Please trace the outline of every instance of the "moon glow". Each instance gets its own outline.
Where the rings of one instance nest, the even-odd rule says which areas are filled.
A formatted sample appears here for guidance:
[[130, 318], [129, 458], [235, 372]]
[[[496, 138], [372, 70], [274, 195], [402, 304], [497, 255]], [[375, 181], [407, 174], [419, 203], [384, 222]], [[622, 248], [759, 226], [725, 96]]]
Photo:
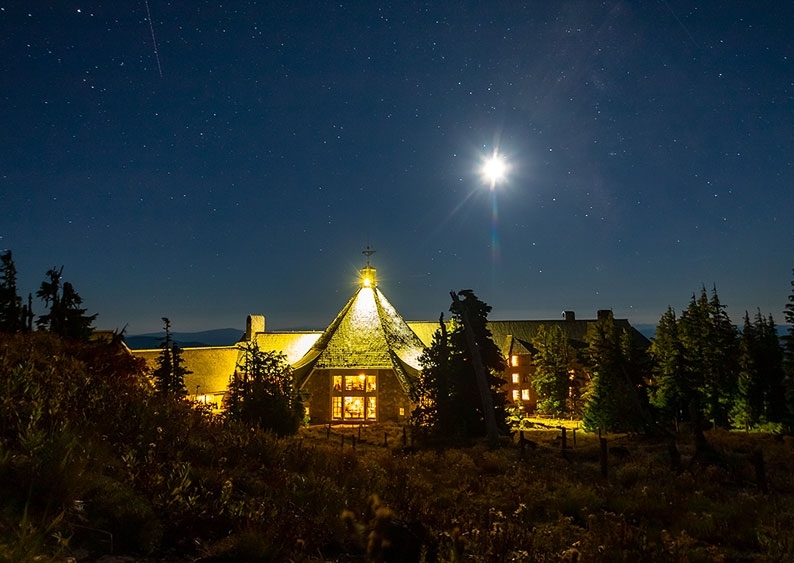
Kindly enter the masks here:
[[484, 180], [490, 187], [493, 191], [495, 187], [496, 183], [502, 181], [506, 176], [508, 169], [507, 164], [503, 157], [496, 153], [495, 153], [485, 161], [481, 169], [481, 173]]

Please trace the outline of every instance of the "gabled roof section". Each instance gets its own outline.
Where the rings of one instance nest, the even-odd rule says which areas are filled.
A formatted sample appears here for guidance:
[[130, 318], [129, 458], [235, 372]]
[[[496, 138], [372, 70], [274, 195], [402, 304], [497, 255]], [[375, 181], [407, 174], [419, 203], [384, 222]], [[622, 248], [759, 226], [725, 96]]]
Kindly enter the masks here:
[[[305, 332], [292, 331], [294, 332], [286, 332], [256, 333], [255, 338], [260, 350], [275, 351], [285, 354], [289, 363], [293, 364], [300, 360], [323, 333], [319, 331]], [[241, 344], [245, 344], [241, 340]]]
[[[572, 346], [576, 348], [587, 348], [587, 328], [598, 321], [595, 320], [549, 320], [489, 321], [488, 326], [492, 333], [494, 341], [507, 354], [506, 346], [508, 338], [512, 337], [512, 347], [515, 353], [523, 354], [516, 347], [517, 341], [531, 353], [532, 349], [531, 342], [534, 338], [540, 326], [550, 327], [555, 326], [562, 328]], [[642, 348], [647, 348], [650, 344], [649, 340], [632, 326], [627, 319], [614, 319], [615, 328], [619, 333], [625, 330], [630, 334], [635, 344]]]
[[362, 285], [307, 353], [293, 366], [301, 385], [313, 369], [394, 369], [403, 386], [407, 389], [409, 379], [419, 372], [419, 359], [424, 347], [422, 342], [380, 291], [375, 287]]

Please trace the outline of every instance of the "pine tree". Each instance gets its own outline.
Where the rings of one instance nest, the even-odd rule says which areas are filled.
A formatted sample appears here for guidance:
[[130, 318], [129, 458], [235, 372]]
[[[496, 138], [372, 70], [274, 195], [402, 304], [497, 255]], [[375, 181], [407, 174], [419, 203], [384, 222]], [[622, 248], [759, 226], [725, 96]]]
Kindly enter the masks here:
[[412, 425], [420, 429], [427, 438], [453, 437], [460, 423], [456, 419], [456, 411], [451, 403], [450, 386], [451, 379], [449, 358], [451, 354], [446, 326], [442, 314], [439, 320], [439, 328], [434, 334], [431, 345], [424, 349], [419, 361], [422, 370], [420, 376], [412, 387], [410, 391], [412, 401], [417, 405], [412, 414]]
[[161, 344], [161, 353], [157, 360], [158, 367], [153, 373], [156, 391], [161, 394], [178, 398], [184, 398], [187, 393], [184, 380], [185, 376], [191, 373], [186, 367], [182, 354], [182, 349], [172, 338], [170, 318], [163, 317], [165, 334]]
[[759, 327], [759, 356], [757, 362], [763, 390], [763, 415], [766, 422], [777, 424], [784, 422], [786, 406], [785, 402], [786, 380], [784, 368], [784, 354], [774, 320], [771, 314], [764, 318], [759, 309], [756, 322]]
[[732, 324], [724, 306], [719, 299], [716, 288], [713, 287], [708, 309], [710, 317], [710, 333], [707, 348], [706, 392], [707, 408], [706, 413], [713, 426], [728, 426], [731, 407], [736, 392], [738, 375], [739, 335], [737, 327]]
[[684, 353], [678, 330], [678, 322], [675, 311], [669, 307], [660, 319], [649, 351], [653, 361], [652, 372], [653, 377], [650, 395], [650, 402], [664, 417], [673, 421], [675, 428], [679, 429], [679, 423], [687, 418], [688, 405], [692, 397], [693, 391], [690, 387], [684, 364]]
[[538, 396], [538, 409], [540, 413], [551, 415], [560, 418], [566, 416], [570, 411], [569, 399], [571, 395], [571, 373], [576, 371], [575, 352], [569, 342], [566, 334], [557, 324], [548, 329], [541, 325], [532, 340], [532, 344], [536, 351], [533, 357], [533, 364], [535, 368], [532, 378], [532, 385]]
[[689, 306], [683, 313], [679, 322], [679, 334], [683, 349], [683, 357], [687, 375], [686, 380], [691, 392], [689, 410], [689, 417], [698, 432], [704, 417], [714, 426], [727, 426], [731, 407], [737, 385], [739, 364], [739, 348], [738, 331], [730, 321], [714, 287], [710, 300], [704, 286], [698, 299], [693, 295]]
[[[495, 375], [504, 370], [505, 366], [501, 352], [494, 342], [487, 326], [487, 315], [492, 308], [478, 299], [471, 290], [465, 290], [453, 295], [453, 302], [449, 310], [453, 313], [448, 333], [441, 318], [441, 327], [434, 336], [431, 346], [425, 350], [420, 360], [422, 371], [411, 393], [412, 399], [419, 404], [412, 414], [412, 422], [426, 436], [436, 441], [449, 442], [483, 436], [490, 433], [487, 427], [488, 412], [483, 409], [490, 408], [498, 430], [507, 431], [506, 399], [500, 388], [505, 382]], [[490, 399], [490, 406], [483, 407], [484, 401], [478, 383], [475, 365], [479, 361], [485, 371], [486, 399]], [[475, 359], [469, 341], [470, 335], [474, 342], [475, 353], [479, 355], [479, 359]]]
[[791, 282], [792, 291], [788, 297], [788, 303], [786, 303], [784, 310], [784, 321], [789, 325], [785, 335], [782, 337], [783, 343], [784, 363], [784, 398], [783, 417], [784, 427], [790, 432], [794, 431], [794, 279]]
[[583, 425], [588, 431], [611, 432], [623, 432], [649, 430], [651, 421], [648, 414], [644, 389], [643, 372], [646, 362], [640, 353], [632, 343], [630, 335], [624, 331], [620, 333], [616, 329], [611, 311], [589, 326], [587, 334], [589, 362], [593, 373], [593, 378], [583, 416]]
[[281, 436], [295, 433], [303, 422], [305, 410], [301, 397], [294, 385], [292, 369], [283, 353], [261, 351], [256, 342], [249, 342], [240, 348], [242, 359], [237, 365], [237, 369], [231, 378], [226, 401], [226, 417], [230, 420], [242, 422], [249, 425], [255, 425], [263, 429], [272, 431]]
[[27, 312], [17, 291], [17, 271], [12, 257], [12, 253], [9, 249], [0, 256], [0, 332], [15, 333], [24, 331], [26, 327], [26, 320]]
[[783, 368], [783, 351], [780, 345], [774, 321], [772, 316], [764, 317], [759, 310], [751, 323], [748, 312], [745, 312], [744, 325], [740, 339], [739, 372], [738, 388], [732, 411], [733, 426], [747, 430], [755, 426], [769, 423], [776, 424], [783, 422], [785, 413], [785, 380]]
[[36, 322], [39, 329], [45, 330], [64, 337], [88, 341], [93, 331], [92, 325], [98, 314], [86, 315], [86, 309], [80, 307], [82, 300], [69, 282], [62, 283], [62, 276], [63, 266], [59, 269], [51, 269], [47, 271], [46, 277], [36, 295], [45, 302], [45, 306], [49, 307], [49, 312], [39, 317]]
[[452, 356], [453, 385], [456, 408], [460, 410], [465, 435], [472, 437], [487, 435], [492, 447], [496, 447], [497, 431], [507, 432], [507, 415], [505, 394], [501, 389], [505, 382], [495, 374], [504, 372], [506, 366], [501, 350], [497, 347], [487, 326], [487, 317], [492, 308], [484, 302], [477, 298], [472, 290], [462, 290], [457, 293], [451, 292], [453, 301], [449, 309], [455, 320], [454, 328], [449, 337], [454, 352]]
[[737, 390], [731, 413], [732, 422], [734, 427], [748, 430], [760, 421], [763, 411], [764, 395], [757, 365], [758, 355], [760, 347], [759, 343], [758, 326], [751, 323], [748, 312], [745, 312], [743, 328], [740, 339], [739, 368]]
[[83, 340], [88, 340], [93, 332], [92, 325], [98, 314], [90, 315], [86, 315], [87, 309], [80, 307], [82, 303], [82, 299], [74, 289], [71, 283], [65, 281], [62, 291], [61, 302], [63, 318], [62, 323], [63, 329], [62, 336], [69, 338], [73, 338]]

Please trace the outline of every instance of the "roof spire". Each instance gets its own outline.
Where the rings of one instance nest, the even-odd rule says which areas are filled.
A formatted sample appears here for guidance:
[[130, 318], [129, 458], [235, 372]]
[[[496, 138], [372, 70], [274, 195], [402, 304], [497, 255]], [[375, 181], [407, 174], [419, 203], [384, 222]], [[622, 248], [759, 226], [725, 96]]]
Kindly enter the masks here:
[[376, 270], [370, 265], [370, 256], [376, 252], [369, 244], [368, 244], [362, 252], [367, 258], [366, 266], [361, 271], [361, 287], [376, 287]]

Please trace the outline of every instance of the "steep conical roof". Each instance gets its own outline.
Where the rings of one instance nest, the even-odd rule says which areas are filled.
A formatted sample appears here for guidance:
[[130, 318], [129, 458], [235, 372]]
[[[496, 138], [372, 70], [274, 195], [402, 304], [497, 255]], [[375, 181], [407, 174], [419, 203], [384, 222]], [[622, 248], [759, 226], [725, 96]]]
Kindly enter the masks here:
[[419, 372], [418, 360], [424, 347], [421, 341], [377, 287], [374, 287], [374, 269], [368, 267], [361, 272], [367, 274], [362, 279], [362, 285], [310, 349], [294, 366], [298, 381], [301, 386], [313, 369], [393, 369], [407, 391], [409, 380]]

